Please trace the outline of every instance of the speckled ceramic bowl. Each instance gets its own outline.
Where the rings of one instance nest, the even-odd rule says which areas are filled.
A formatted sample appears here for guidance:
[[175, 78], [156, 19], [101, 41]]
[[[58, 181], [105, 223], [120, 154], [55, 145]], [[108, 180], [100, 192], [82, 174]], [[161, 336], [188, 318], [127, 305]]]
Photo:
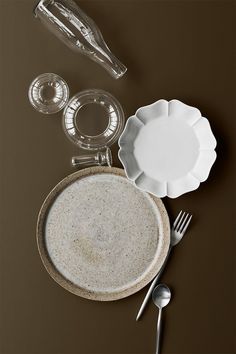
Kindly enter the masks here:
[[62, 180], [50, 193], [43, 204], [39, 214], [37, 228], [37, 239], [39, 251], [45, 267], [54, 280], [66, 289], [75, 294], [89, 299], [104, 301], [121, 299], [138, 291], [151, 281], [160, 269], [167, 255], [170, 240], [168, 216], [161, 200], [139, 190], [126, 178], [123, 170], [115, 168], [103, 167], [93, 167], [76, 172]]

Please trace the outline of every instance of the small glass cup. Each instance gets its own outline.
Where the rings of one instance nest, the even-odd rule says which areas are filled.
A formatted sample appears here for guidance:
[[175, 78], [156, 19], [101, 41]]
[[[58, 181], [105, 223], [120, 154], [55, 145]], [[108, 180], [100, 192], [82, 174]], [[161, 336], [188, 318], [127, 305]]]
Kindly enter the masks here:
[[[124, 126], [124, 113], [121, 105], [112, 95], [102, 90], [94, 89], [79, 92], [73, 97], [66, 106], [63, 113], [63, 128], [66, 135], [73, 143], [81, 148], [89, 150], [99, 150], [110, 146], [119, 138]], [[83, 133], [80, 128], [79, 119], [81, 108], [89, 104], [98, 104], [104, 109], [107, 116], [108, 124], [104, 131], [100, 134], [91, 136], [91, 135]], [[95, 115], [94, 119], [98, 119]]]
[[44, 73], [35, 78], [31, 84], [29, 88], [28, 94], [29, 100], [33, 107], [38, 111], [44, 114], [51, 114], [56, 113], [64, 108], [67, 103], [69, 99], [69, 89], [67, 84], [64, 79], [57, 75], [53, 73]]
[[97, 166], [108, 165], [110, 168], [112, 165], [112, 154], [110, 148], [107, 148], [103, 151], [98, 151], [98, 152], [86, 155], [82, 155], [73, 157], [72, 158], [71, 162], [73, 167], [81, 168], [89, 166]]

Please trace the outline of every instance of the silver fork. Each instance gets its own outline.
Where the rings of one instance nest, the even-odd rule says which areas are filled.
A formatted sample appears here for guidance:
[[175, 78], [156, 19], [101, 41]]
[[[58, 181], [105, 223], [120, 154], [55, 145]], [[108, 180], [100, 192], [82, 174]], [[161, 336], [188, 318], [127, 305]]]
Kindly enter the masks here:
[[168, 259], [173, 246], [177, 245], [180, 242], [184, 235], [187, 229], [192, 218], [192, 215], [186, 212], [182, 212], [182, 209], [175, 220], [171, 230], [170, 244], [167, 256], [159, 272], [152, 282], [146, 295], [143, 302], [137, 315], [136, 320], [137, 321], [139, 320], [146, 306], [148, 301], [151, 296], [152, 292], [159, 280], [162, 274]]

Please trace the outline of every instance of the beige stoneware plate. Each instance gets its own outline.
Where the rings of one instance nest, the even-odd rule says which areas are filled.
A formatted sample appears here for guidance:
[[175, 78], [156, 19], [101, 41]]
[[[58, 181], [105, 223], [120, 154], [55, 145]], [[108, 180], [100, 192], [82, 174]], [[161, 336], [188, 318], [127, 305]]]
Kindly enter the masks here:
[[170, 239], [169, 222], [166, 210], [161, 200], [140, 190], [126, 178], [123, 170], [117, 168], [101, 167], [92, 167], [73, 173], [61, 181], [50, 193], [42, 205], [38, 218], [37, 229], [37, 241], [41, 259], [48, 272], [55, 281], [70, 292], [88, 299], [104, 301], [115, 300], [126, 297], [138, 291], [151, 281], [160, 269], [167, 255]]

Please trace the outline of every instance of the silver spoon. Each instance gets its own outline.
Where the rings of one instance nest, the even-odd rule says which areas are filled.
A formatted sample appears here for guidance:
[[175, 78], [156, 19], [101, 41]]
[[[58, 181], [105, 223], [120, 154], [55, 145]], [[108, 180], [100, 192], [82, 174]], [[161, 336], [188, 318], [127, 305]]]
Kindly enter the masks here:
[[160, 342], [161, 326], [162, 312], [162, 308], [166, 306], [169, 302], [171, 298], [171, 293], [169, 287], [164, 284], [160, 284], [153, 290], [152, 297], [153, 301], [155, 305], [159, 308], [159, 311], [157, 323], [157, 328], [156, 347], [156, 354], [160, 353], [159, 352]]

